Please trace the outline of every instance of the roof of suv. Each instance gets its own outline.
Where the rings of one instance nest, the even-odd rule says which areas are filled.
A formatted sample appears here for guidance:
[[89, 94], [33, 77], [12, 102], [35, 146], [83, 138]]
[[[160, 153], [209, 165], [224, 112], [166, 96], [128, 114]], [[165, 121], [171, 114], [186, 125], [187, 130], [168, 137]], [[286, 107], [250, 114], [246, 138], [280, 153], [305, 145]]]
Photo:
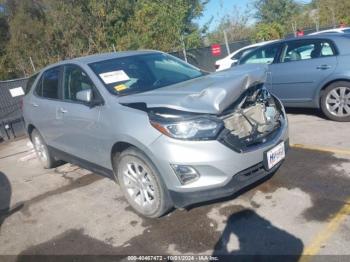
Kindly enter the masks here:
[[78, 61], [82, 63], [87, 63], [85, 64], [92, 63], [102, 61], [108, 59], [118, 58], [123, 57], [138, 55], [155, 53], [159, 53], [161, 51], [149, 50], [143, 50], [141, 51], [124, 51], [105, 53], [97, 54], [80, 57], [69, 60], [67, 61]]
[[77, 62], [83, 64], [88, 64], [105, 60], [124, 57], [137, 55], [148, 54], [157, 53], [161, 53], [161, 51], [151, 50], [143, 50], [139, 51], [127, 51], [113, 52], [97, 54], [90, 55], [71, 59], [63, 60], [54, 64], [51, 64], [44, 68], [39, 71], [45, 70], [52, 67], [69, 63], [75, 63]]

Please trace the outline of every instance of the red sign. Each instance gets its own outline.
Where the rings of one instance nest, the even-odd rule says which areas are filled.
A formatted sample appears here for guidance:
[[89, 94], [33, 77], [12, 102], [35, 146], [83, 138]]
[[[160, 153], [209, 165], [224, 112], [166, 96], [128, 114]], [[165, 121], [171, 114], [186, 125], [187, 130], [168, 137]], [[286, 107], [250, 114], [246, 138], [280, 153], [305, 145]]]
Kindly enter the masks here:
[[296, 37], [297, 36], [299, 37], [304, 36], [304, 32], [305, 31], [298, 29], [296, 33]]
[[221, 54], [221, 46], [218, 44], [215, 44], [211, 45], [211, 52], [213, 56], [220, 56]]

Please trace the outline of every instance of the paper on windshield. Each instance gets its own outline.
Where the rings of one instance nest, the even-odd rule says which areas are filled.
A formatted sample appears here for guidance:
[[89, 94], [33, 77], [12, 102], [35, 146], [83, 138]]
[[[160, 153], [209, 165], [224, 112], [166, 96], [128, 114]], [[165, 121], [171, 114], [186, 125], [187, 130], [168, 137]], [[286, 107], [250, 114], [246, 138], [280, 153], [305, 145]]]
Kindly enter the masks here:
[[122, 70], [117, 70], [119, 71], [113, 71], [99, 74], [99, 75], [104, 82], [105, 84], [109, 84], [119, 82], [126, 81], [130, 79], [128, 75]]

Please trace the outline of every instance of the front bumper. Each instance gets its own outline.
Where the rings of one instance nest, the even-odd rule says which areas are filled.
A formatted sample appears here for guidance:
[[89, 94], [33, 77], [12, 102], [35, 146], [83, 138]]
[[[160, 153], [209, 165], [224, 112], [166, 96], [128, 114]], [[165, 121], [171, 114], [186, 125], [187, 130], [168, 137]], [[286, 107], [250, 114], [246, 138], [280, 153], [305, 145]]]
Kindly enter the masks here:
[[[265, 178], [270, 178], [277, 170], [281, 165], [284, 162], [282, 161], [271, 169], [267, 171], [263, 162], [248, 168], [234, 175], [231, 180], [227, 184], [223, 186], [218, 188], [214, 188], [200, 191], [188, 192], [178, 192], [169, 190], [170, 195], [175, 206], [178, 208], [186, 207], [196, 203], [209, 201], [230, 196], [259, 181]], [[289, 145], [287, 140], [285, 144], [286, 151]]]
[[[264, 160], [265, 152], [283, 141], [285, 142], [285, 148], [288, 149], [288, 124], [286, 119], [274, 137], [266, 142], [249, 148], [249, 150], [242, 152], [237, 152], [218, 141], [182, 141], [173, 139], [165, 136], [161, 136], [149, 146], [151, 158], [160, 173], [163, 180], [176, 207], [185, 207], [195, 203], [216, 199], [231, 195], [245, 187], [263, 178], [268, 176], [277, 170], [280, 164], [267, 171], [264, 166]], [[194, 182], [182, 185], [171, 167], [171, 164], [180, 165], [188, 165], [195, 168], [200, 174], [200, 178]]]

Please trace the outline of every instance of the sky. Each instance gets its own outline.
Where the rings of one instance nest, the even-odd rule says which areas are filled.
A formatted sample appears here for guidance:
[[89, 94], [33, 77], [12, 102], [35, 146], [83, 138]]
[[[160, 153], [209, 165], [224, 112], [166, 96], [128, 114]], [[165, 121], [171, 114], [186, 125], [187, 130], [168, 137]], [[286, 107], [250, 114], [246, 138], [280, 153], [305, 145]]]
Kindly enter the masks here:
[[[240, 9], [244, 10], [248, 7], [250, 9], [252, 9], [252, 4], [253, 0], [210, 0], [208, 4], [207, 4], [203, 13], [203, 16], [195, 21], [201, 26], [203, 26], [206, 22], [210, 21], [211, 17], [213, 17], [213, 19], [210, 25], [209, 30], [214, 30], [215, 26], [219, 24], [220, 19], [224, 16], [229, 14], [234, 10], [234, 6], [235, 6]], [[302, 3], [308, 3], [312, 1], [310, 0], [297, 0], [297, 2]]]

